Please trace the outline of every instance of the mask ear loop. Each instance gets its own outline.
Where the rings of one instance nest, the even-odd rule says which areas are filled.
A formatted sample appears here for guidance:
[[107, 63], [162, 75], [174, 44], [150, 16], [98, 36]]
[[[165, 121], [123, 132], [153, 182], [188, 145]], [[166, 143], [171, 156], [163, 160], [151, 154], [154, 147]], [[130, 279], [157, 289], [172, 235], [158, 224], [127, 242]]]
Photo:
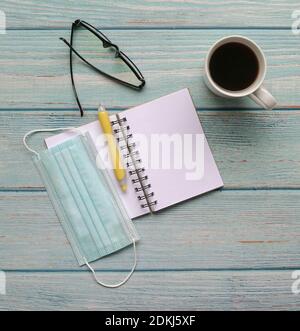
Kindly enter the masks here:
[[45, 129], [39, 129], [30, 131], [24, 135], [26, 136], [23, 137], [23, 143], [26, 149], [32, 153], [39, 157], [39, 153], [28, 146], [27, 142], [27, 138], [36, 133], [47, 132], [66, 131], [73, 131], [82, 135], [83, 135], [83, 133], [80, 129], [73, 127], [65, 127], [67, 128], [63, 128]]
[[134, 272], [136, 268], [137, 264], [137, 259], [136, 244], [134, 239], [132, 237], [134, 252], [134, 264], [130, 272], [126, 277], [124, 280], [119, 283], [115, 284], [107, 284], [103, 282], [99, 281], [99, 279], [98, 279], [95, 271], [91, 266], [86, 259], [85, 257], [84, 259], [85, 263], [92, 273], [95, 280], [98, 284], [104, 287], [109, 288], [117, 288], [123, 285], [130, 279]]

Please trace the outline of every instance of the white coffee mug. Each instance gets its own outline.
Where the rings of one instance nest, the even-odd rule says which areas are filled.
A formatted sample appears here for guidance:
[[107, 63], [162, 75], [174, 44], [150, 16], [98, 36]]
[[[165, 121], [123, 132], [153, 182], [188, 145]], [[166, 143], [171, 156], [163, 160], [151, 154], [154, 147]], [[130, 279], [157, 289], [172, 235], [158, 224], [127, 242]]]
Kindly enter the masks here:
[[[258, 104], [266, 109], [270, 110], [274, 108], [277, 103], [275, 99], [266, 89], [262, 84], [265, 78], [267, 65], [266, 63], [266, 59], [260, 47], [256, 43], [249, 39], [243, 36], [234, 35], [234, 36], [225, 37], [216, 42], [210, 49], [206, 58], [205, 63], [205, 71], [204, 80], [208, 88], [214, 93], [219, 96], [227, 98], [238, 98], [248, 96]], [[234, 43], [232, 42], [242, 44], [249, 47], [254, 53], [258, 61], [259, 68], [257, 76], [254, 82], [248, 87], [242, 90], [237, 91], [233, 91], [225, 89], [217, 84], [213, 79], [210, 72], [209, 66], [211, 58], [215, 51], [220, 47], [228, 43]]]

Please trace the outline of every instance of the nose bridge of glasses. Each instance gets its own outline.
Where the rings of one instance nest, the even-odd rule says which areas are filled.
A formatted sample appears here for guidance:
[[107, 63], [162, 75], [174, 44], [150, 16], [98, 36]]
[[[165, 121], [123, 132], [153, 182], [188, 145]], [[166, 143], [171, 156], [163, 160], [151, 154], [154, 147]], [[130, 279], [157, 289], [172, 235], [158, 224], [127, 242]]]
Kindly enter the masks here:
[[115, 57], [116, 58], [120, 57], [120, 51], [118, 46], [115, 46], [115, 52], [116, 50]]
[[120, 51], [118, 46], [110, 42], [108, 42], [104, 40], [102, 40], [103, 46], [104, 48], [108, 48], [110, 47], [114, 49], [115, 51], [115, 58], [121, 57], [120, 56]]
[[109, 41], [103, 40], [102, 39], [103, 47], [106, 48], [113, 46], [110, 44], [112, 43], [107, 42]]

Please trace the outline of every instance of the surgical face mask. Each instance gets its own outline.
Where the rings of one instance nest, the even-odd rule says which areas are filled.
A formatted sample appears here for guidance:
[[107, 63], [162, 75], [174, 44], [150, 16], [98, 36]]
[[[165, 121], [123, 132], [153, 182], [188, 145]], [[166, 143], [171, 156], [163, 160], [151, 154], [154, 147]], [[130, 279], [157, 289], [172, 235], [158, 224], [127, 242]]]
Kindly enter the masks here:
[[[92, 272], [97, 283], [106, 287], [117, 287], [122, 285], [130, 278], [134, 271], [137, 263], [135, 242], [139, 239], [132, 223], [119, 199], [114, 193], [110, 179], [105, 170], [96, 168], [96, 154], [88, 136], [80, 135], [48, 150], [39, 153], [27, 146], [27, 138], [34, 133], [62, 130], [66, 129], [54, 129], [52, 130], [35, 130], [26, 134], [23, 140], [25, 147], [34, 154], [34, 161], [44, 182], [47, 191], [80, 266], [87, 265]], [[130, 273], [122, 282], [114, 285], [106, 284], [98, 280], [94, 270], [90, 263], [132, 244], [134, 248], [134, 264]], [[72, 128], [66, 128], [70, 130], [79, 130]]]

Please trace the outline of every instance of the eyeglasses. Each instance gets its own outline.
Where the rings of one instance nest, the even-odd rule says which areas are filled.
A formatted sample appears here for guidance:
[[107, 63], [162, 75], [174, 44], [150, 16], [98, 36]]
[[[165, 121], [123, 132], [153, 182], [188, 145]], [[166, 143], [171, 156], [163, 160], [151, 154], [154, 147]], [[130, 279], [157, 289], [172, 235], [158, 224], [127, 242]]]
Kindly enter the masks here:
[[[145, 85], [145, 81], [144, 77], [136, 65], [131, 61], [129, 57], [122, 52], [117, 45], [111, 42], [104, 34], [94, 27], [88, 23], [84, 21], [80, 20], [76, 20], [72, 25], [71, 35], [70, 40], [70, 44], [65, 38], [60, 38], [70, 49], [70, 71], [72, 86], [76, 100], [82, 117], [84, 113], [83, 108], [79, 100], [79, 99], [75, 84], [73, 68], [73, 53], [87, 65], [98, 73], [114, 81], [131, 88], [137, 90], [141, 90]], [[114, 75], [100, 69], [95, 63], [93, 64], [89, 61], [74, 48], [74, 39], [76, 29], [80, 28], [80, 27], [86, 30], [99, 40], [102, 44], [103, 49], [109, 49], [116, 60], [118, 57], [130, 70], [134, 74], [139, 84], [134, 84], [130, 82], [117, 77]]]

